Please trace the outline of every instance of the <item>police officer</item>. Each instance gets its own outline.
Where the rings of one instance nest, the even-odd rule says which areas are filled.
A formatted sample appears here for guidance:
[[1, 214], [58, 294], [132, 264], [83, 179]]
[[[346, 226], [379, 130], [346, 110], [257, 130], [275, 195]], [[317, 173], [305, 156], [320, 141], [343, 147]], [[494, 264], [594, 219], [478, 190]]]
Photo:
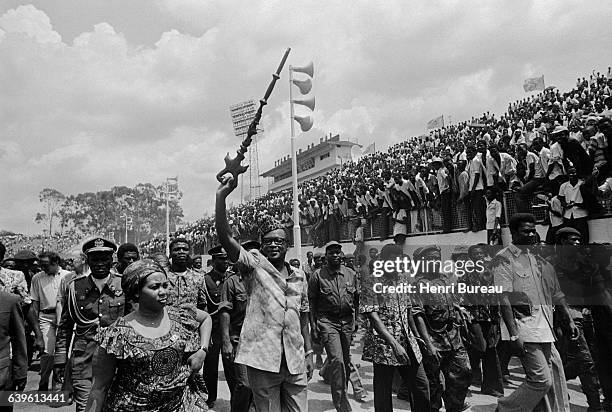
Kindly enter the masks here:
[[[458, 312], [457, 299], [452, 293], [439, 292], [419, 293], [421, 301], [421, 306], [415, 309], [415, 322], [420, 335], [424, 342], [425, 355], [423, 361], [426, 373], [430, 383], [432, 412], [441, 409], [443, 397], [446, 411], [453, 412], [466, 410], [470, 406], [464, 403], [471, 380], [472, 374], [468, 354], [460, 336], [461, 317]], [[416, 276], [417, 284], [417, 290], [421, 291], [421, 285], [432, 287], [450, 286], [453, 281], [441, 273], [441, 255], [440, 248], [434, 244], [417, 249], [414, 253], [414, 261], [422, 260], [427, 265], [422, 265]], [[440, 371], [444, 376], [445, 386], [440, 379]]]
[[[87, 257], [87, 261], [91, 271], [89, 275], [77, 276], [69, 281], [67, 301], [62, 310], [62, 314], [57, 330], [56, 346], [54, 363], [56, 368], [57, 376], [63, 376], [61, 369], [65, 367], [67, 360], [71, 363], [72, 383], [77, 412], [85, 410], [92, 383], [92, 360], [98, 346], [95, 340], [96, 333], [100, 327], [107, 327], [124, 314], [125, 300], [121, 285], [122, 275], [111, 269], [113, 264], [113, 253], [117, 250], [117, 246], [111, 241], [101, 238], [95, 238], [85, 243], [82, 248]], [[67, 354], [74, 328], [75, 326], [71, 356]]]
[[219, 355], [220, 355], [222, 339], [221, 338], [220, 315], [218, 310], [221, 302], [221, 290], [226, 274], [229, 265], [227, 255], [221, 246], [212, 247], [208, 252], [212, 259], [212, 270], [205, 275], [203, 284], [205, 288], [207, 304], [206, 302], [207, 309], [212, 318], [212, 322], [211, 343], [209, 347], [209, 351], [204, 364], [204, 376], [208, 392], [208, 406], [212, 408], [217, 397]]
[[[252, 393], [248, 385], [247, 366], [234, 362], [234, 358], [238, 345], [247, 307], [247, 293], [243, 275], [246, 268], [238, 262], [235, 266], [235, 273], [229, 276], [223, 283], [221, 290], [221, 303], [219, 308], [222, 346], [221, 348], [224, 371], [231, 395], [231, 412], [248, 412], [252, 399]], [[242, 243], [242, 247], [247, 251], [260, 249], [260, 243], [252, 240]]]
[[355, 281], [356, 275], [354, 271], [341, 264], [342, 248], [341, 244], [335, 241], [330, 241], [325, 248], [326, 265], [315, 271], [309, 281], [308, 293], [310, 305], [311, 329], [314, 341], [320, 339], [324, 346], [329, 360], [332, 400], [337, 411], [351, 411], [347, 396], [347, 385], [350, 372], [350, 348], [354, 323], [354, 300], [356, 289]]
[[590, 411], [602, 411], [599, 391], [600, 387], [598, 380], [594, 362], [584, 335], [582, 310], [590, 307], [591, 302], [589, 290], [595, 289], [592, 285], [599, 284], [603, 286], [603, 280], [595, 264], [591, 262], [580, 247], [581, 235], [579, 231], [573, 228], [566, 227], [558, 230], [555, 235], [557, 249], [553, 263], [561, 289], [565, 295], [569, 308], [569, 312], [579, 332], [578, 336], [571, 339], [558, 314], [554, 313], [554, 323], [558, 339], [555, 343], [562, 359], [566, 379], [580, 378], [582, 390], [586, 396]]

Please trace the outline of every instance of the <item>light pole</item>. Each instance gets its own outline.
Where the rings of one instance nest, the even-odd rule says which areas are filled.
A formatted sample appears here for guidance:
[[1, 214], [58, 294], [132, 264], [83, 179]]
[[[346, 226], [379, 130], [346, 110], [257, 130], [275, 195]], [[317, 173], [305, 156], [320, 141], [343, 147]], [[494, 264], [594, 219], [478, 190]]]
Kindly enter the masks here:
[[128, 216], [126, 212], [122, 217], [126, 218], [125, 219], [125, 239], [124, 243], [127, 243], [128, 241]]
[[[312, 87], [312, 78], [314, 74], [314, 68], [312, 62], [308, 65], [303, 67], [297, 67], [289, 66], [289, 95], [291, 123], [291, 160], [293, 195], [293, 232], [294, 246], [296, 249], [297, 258], [301, 261], [302, 257], [301, 252], [301, 235], [299, 210], [298, 187], [298, 177], [296, 145], [295, 142], [296, 139], [293, 120], [296, 120], [300, 125], [302, 131], [305, 132], [311, 129], [313, 124], [312, 116], [301, 117], [294, 115], [294, 103], [306, 106], [313, 112], [315, 105], [314, 96], [303, 100], [293, 100], [293, 85], [297, 86], [303, 95], [309, 93]], [[293, 76], [294, 72], [304, 73], [309, 77], [305, 80], [294, 80]]]
[[176, 189], [170, 190], [170, 184], [178, 185], [178, 177], [167, 177], [165, 184], [166, 216], [166, 254], [169, 258], [170, 254], [169, 244], [170, 242], [170, 220], [169, 205], [170, 195], [176, 195], [177, 192]]

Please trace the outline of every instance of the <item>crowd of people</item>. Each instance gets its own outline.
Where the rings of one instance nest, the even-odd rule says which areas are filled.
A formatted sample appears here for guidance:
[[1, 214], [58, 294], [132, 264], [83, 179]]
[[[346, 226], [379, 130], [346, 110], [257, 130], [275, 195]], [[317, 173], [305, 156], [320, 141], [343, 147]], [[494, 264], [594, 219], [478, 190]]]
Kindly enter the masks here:
[[[587, 244], [579, 230], [567, 226], [555, 231], [553, 244], [540, 241], [533, 214], [516, 212], [508, 222], [513, 242], [503, 247], [485, 243], [455, 246], [446, 257], [438, 245], [423, 245], [410, 253], [407, 243], [391, 242], [379, 249], [344, 251], [340, 242], [328, 241], [322, 254], [309, 252], [305, 261], [285, 260], [289, 243], [283, 223], [270, 216], [260, 222], [258, 241], [237, 242], [225, 213], [225, 199], [237, 185], [229, 178], [217, 190], [215, 223], [220, 244], [210, 249], [210, 270], [204, 271], [201, 258], [191, 255], [194, 246], [185, 237], [172, 240], [169, 256], [157, 252], [145, 257], [134, 244], [117, 245], [103, 238], [90, 239], [82, 246], [83, 260], [68, 268], [56, 252], [20, 251], [19, 268], [0, 268], [0, 301], [8, 315], [0, 319], [0, 341], [7, 343], [0, 354], [13, 374], [0, 380], [0, 388], [23, 391], [34, 351], [41, 351], [39, 391], [62, 389], [70, 394], [77, 411], [198, 411], [213, 408], [217, 398], [219, 357], [231, 394], [231, 411], [307, 410], [308, 383], [315, 369], [329, 385], [332, 403], [337, 411], [350, 411], [348, 381], [358, 402], [373, 401], [375, 411], [393, 411], [393, 386], [397, 386], [397, 398], [408, 400], [415, 411], [462, 411], [471, 407], [466, 400], [470, 385], [480, 386], [483, 394], [497, 398], [497, 411], [529, 410], [570, 411], [566, 380], [579, 377], [590, 411], [612, 411], [612, 360], [608, 348], [612, 345], [611, 244]], [[363, 329], [362, 360], [373, 363], [373, 394], [369, 395], [351, 358], [350, 347], [359, 326]], [[520, 359], [525, 378], [510, 373], [508, 366], [513, 355]], [[396, 266], [401, 261], [419, 263], [412, 270]], [[507, 385], [518, 377], [520, 385], [511, 389]], [[453, 261], [453, 269], [446, 269], [445, 261]], [[0, 244], [1, 259], [6, 249]]]
[[[66, 260], [47, 246], [43, 251], [8, 248], [0, 241], [0, 390], [24, 391], [34, 352], [41, 352], [39, 391], [65, 389], [78, 411], [197, 411], [213, 408], [217, 399], [219, 358], [230, 390], [232, 411], [307, 411], [308, 383], [317, 367], [328, 385], [335, 410], [349, 412], [348, 381], [359, 403], [370, 398], [351, 359], [350, 347], [359, 326], [363, 330], [362, 359], [373, 364], [373, 402], [375, 411], [392, 411], [395, 373], [399, 374], [397, 396], [409, 401], [414, 411], [466, 411], [469, 386], [476, 383], [484, 394], [497, 398], [497, 411], [570, 411], [566, 379], [578, 377], [591, 411], [612, 411], [612, 299], [611, 246], [591, 243], [587, 219], [601, 211], [600, 196], [612, 193], [612, 133], [611, 104], [612, 72], [579, 79], [575, 88], [565, 94], [554, 88], [512, 104], [501, 118], [488, 113], [478, 118], [432, 131], [427, 137], [409, 139], [300, 185], [300, 223], [308, 228], [308, 240], [325, 252], [285, 262], [291, 242], [291, 192], [270, 193], [228, 211], [225, 200], [238, 186], [233, 177], [225, 177], [215, 196], [215, 217], [189, 225], [172, 236], [167, 257], [162, 239], [118, 246], [101, 236], [83, 243], [81, 258]], [[487, 230], [487, 243], [456, 246], [446, 260], [439, 245], [422, 245], [411, 252], [406, 235], [434, 230], [448, 232], [459, 227], [474, 231]], [[501, 246], [502, 193], [512, 192], [516, 203], [508, 221], [512, 242]], [[547, 210], [550, 227], [545, 239], [539, 239], [532, 207], [534, 195]], [[366, 250], [364, 229], [370, 219], [378, 219], [383, 248]], [[519, 357], [525, 376], [514, 390], [507, 387], [511, 357]], [[353, 220], [354, 251], [341, 244], [340, 223]], [[194, 252], [205, 246], [211, 258], [206, 266]], [[389, 263], [414, 263], [412, 271]], [[451, 270], [441, 269], [445, 261], [452, 261]]]
[[[377, 234], [384, 239], [393, 235], [461, 229], [473, 230], [494, 229], [487, 226], [488, 189], [498, 201], [507, 193], [515, 211], [530, 211], [533, 205], [545, 208], [554, 196], [565, 198], [561, 214], [580, 230], [584, 229], [584, 217], [596, 215], [602, 211], [600, 194], [609, 193], [612, 151], [612, 73], [609, 67], [607, 73], [594, 72], [587, 77], [578, 78], [574, 88], [564, 93], [552, 86], [539, 93], [509, 104], [506, 112], [499, 117], [489, 112], [466, 121], [433, 130], [426, 136], [409, 138], [392, 146], [388, 150], [367, 155], [355, 162], [347, 162], [323, 176], [299, 184], [300, 226], [306, 229], [304, 242], [320, 247], [330, 240], [351, 240], [362, 217], [369, 221], [376, 217], [380, 226]], [[260, 220], [271, 214], [289, 229], [293, 226], [291, 190], [267, 194], [232, 208], [228, 211], [233, 235], [242, 240], [254, 238]], [[185, 227], [172, 235], [186, 237], [205, 250], [217, 242], [213, 218], [206, 218]], [[165, 246], [165, 239], [158, 237], [139, 245], [144, 250], [162, 250]], [[562, 184], [568, 181], [573, 167], [579, 180], [560, 191]], [[578, 185], [583, 196], [576, 194]]]
[[60, 234], [56, 233], [51, 236], [15, 234], [13, 233], [0, 235], [0, 241], [5, 245], [7, 252], [7, 256], [14, 256], [19, 250], [29, 250], [35, 253], [40, 253], [46, 250], [53, 250], [61, 253], [68, 250], [76, 245], [78, 245], [83, 236], [74, 232]]

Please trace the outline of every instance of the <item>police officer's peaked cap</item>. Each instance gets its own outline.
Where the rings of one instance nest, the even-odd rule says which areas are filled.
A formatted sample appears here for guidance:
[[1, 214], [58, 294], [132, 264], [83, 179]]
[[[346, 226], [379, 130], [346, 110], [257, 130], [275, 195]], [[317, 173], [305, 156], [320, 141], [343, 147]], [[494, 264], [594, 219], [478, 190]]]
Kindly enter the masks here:
[[208, 250], [208, 254], [212, 256], [210, 257], [217, 258], [223, 258], [227, 257], [227, 253], [226, 252], [222, 247], [223, 246], [219, 245]]
[[261, 246], [260, 242], [259, 242], [255, 240], [248, 240], [244, 242], [240, 245], [246, 250], [251, 250], [255, 249], [259, 250]]
[[564, 236], [571, 235], [569, 234], [577, 235], [582, 237], [581, 233], [577, 230], [573, 228], [569, 227], [565, 227], [556, 231], [555, 236], [555, 238], [559, 239]]
[[116, 252], [117, 248], [116, 244], [109, 240], [102, 238], [94, 238], [84, 243], [82, 249], [83, 253], [87, 254], [95, 252], [106, 252], [111, 253]]

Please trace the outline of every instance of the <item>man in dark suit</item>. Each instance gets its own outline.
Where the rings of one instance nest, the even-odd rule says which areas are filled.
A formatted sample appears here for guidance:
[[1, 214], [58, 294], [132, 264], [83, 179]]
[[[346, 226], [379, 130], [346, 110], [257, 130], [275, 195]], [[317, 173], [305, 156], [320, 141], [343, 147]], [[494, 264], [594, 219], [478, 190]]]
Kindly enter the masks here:
[[[23, 315], [22, 314], [19, 296], [5, 292], [0, 292], [0, 391], [10, 391], [12, 390], [23, 391], [26, 385], [28, 364], [27, 349]], [[12, 411], [13, 407], [0, 407], [0, 411]]]

